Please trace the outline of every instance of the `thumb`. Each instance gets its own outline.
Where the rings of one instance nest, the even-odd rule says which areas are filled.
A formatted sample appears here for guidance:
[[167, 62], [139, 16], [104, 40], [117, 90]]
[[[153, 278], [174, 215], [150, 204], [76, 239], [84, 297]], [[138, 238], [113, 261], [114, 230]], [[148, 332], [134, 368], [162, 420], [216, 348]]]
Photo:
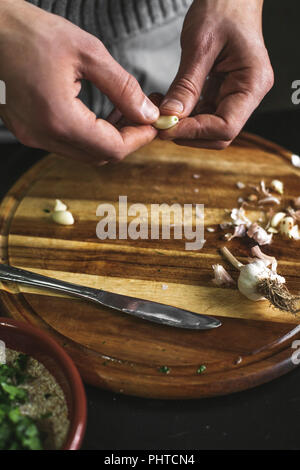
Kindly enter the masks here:
[[122, 67], [109, 53], [102, 43], [98, 39], [94, 47], [84, 52], [82, 62], [83, 78], [91, 81], [102, 92], [106, 95], [125, 117], [134, 122], [142, 124], [150, 124], [156, 121], [159, 116], [159, 110], [143, 92], [137, 80]]
[[206, 79], [212, 66], [212, 64], [208, 57], [202, 58], [196, 57], [192, 58], [190, 52], [183, 49], [181, 58], [181, 62], [176, 76], [160, 106], [160, 112], [164, 115], [177, 115], [180, 119], [189, 116], [198, 102]]

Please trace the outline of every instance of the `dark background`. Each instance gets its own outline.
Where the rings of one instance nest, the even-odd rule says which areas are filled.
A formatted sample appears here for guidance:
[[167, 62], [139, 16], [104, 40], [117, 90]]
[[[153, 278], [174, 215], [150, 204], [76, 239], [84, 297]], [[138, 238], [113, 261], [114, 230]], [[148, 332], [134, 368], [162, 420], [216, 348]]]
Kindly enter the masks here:
[[[134, 449], [188, 450], [193, 449], [300, 449], [300, 369], [296, 369], [284, 376], [254, 389], [222, 397], [185, 401], [171, 401], [143, 399], [118, 395], [86, 385], [88, 401], [88, 424], [83, 449], [123, 450]], [[297, 48], [299, 40], [298, 23], [300, 15], [300, 2], [296, 0], [266, 0], [265, 4], [264, 19], [265, 39], [275, 71], [276, 82], [274, 88], [257, 111], [250, 119], [245, 129], [270, 139], [291, 150], [300, 155], [300, 105], [296, 106], [291, 104], [291, 82], [300, 78], [299, 52]], [[19, 144], [1, 144], [0, 149], [1, 166], [0, 171], [0, 197], [1, 199], [17, 178], [42, 156], [45, 152], [26, 148]]]
[[283, 110], [296, 108], [291, 102], [291, 83], [295, 80], [300, 80], [300, 49], [299, 45], [300, 33], [299, 27], [300, 11], [300, 4], [299, 0], [264, 0], [263, 25], [265, 41], [275, 73], [275, 84], [271, 91], [263, 101], [259, 110]]

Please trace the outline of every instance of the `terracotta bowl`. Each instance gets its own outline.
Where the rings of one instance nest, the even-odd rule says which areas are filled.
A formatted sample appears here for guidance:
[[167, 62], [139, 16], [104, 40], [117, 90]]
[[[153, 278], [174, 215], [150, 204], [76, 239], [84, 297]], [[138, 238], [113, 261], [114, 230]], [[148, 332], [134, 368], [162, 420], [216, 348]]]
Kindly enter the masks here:
[[6, 347], [22, 352], [31, 356], [42, 363], [50, 371], [64, 391], [69, 413], [70, 427], [63, 450], [76, 450], [80, 448], [85, 433], [87, 413], [86, 398], [83, 384], [78, 371], [72, 360], [60, 345], [49, 335], [36, 327], [23, 322], [7, 318], [0, 317], [0, 340], [4, 341]]

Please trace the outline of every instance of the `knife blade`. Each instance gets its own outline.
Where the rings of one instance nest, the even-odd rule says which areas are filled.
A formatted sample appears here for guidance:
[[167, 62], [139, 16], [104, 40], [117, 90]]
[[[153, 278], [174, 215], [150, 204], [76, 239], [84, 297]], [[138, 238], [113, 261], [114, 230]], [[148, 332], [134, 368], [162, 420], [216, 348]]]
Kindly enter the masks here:
[[179, 328], [201, 330], [206, 330], [218, 327], [222, 324], [219, 320], [213, 317], [195, 313], [176, 307], [155, 302], [127, 296], [89, 287], [67, 282], [4, 264], [0, 264], [0, 280], [15, 282], [24, 284], [63, 292], [95, 302], [102, 305], [145, 320], [165, 325]]

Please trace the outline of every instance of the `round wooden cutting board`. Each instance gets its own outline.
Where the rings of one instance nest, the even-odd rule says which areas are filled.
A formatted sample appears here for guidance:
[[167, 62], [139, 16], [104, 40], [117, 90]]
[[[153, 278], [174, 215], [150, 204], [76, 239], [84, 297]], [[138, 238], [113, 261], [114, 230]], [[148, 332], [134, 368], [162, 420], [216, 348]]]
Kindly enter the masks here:
[[[0, 208], [0, 251], [2, 262], [63, 280], [172, 305], [220, 318], [222, 327], [208, 331], [190, 331], [154, 324], [87, 302], [48, 291], [5, 282], [1, 284], [0, 299], [6, 315], [32, 323], [49, 332], [61, 343], [73, 358], [86, 382], [121, 393], [156, 398], [193, 398], [225, 394], [253, 387], [279, 376], [296, 367], [292, 361], [293, 341], [300, 338], [299, 317], [271, 308], [267, 301], [253, 302], [242, 296], [236, 288], [218, 288], [212, 282], [212, 264], [220, 263], [237, 279], [237, 273], [220, 257], [219, 248], [225, 244], [244, 262], [250, 254], [246, 241], [239, 238], [225, 243], [219, 224], [228, 219], [228, 210], [238, 206], [237, 199], [250, 195], [249, 188], [237, 189], [237, 182], [257, 185], [263, 178], [268, 185], [275, 178], [283, 181], [285, 188], [283, 202], [285, 207], [293, 197], [300, 196], [299, 170], [291, 165], [291, 153], [263, 139], [244, 133], [229, 148], [221, 152], [186, 147], [158, 140], [131, 155], [120, 164], [94, 168], [51, 153], [27, 172], [7, 194]], [[133, 203], [152, 204], [205, 204], [205, 228], [213, 227], [215, 231], [205, 231], [205, 243], [202, 249], [194, 251], [185, 250], [186, 240], [99, 239], [96, 235], [96, 227], [101, 218], [95, 214], [99, 204], [108, 203], [118, 207], [119, 196], [127, 196], [128, 207]], [[263, 251], [279, 259], [278, 272], [285, 277], [292, 293], [300, 292], [300, 274], [299, 241], [284, 241], [278, 234], [269, 246], [263, 247]], [[65, 202], [75, 217], [74, 226], [61, 226], [52, 222], [49, 212], [57, 198]], [[255, 221], [259, 215], [258, 210], [248, 210], [247, 215]]]

